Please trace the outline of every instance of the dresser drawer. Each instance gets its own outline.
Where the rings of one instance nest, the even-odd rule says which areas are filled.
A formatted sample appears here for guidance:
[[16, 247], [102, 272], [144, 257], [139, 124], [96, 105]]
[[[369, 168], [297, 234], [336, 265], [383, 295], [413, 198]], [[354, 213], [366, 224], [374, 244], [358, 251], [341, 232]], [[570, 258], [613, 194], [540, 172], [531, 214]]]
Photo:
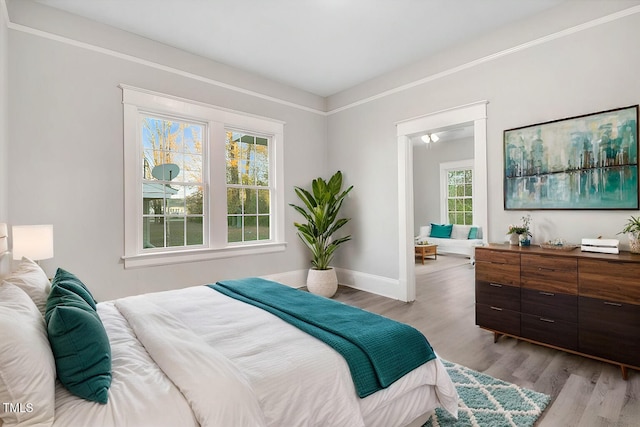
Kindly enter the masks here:
[[640, 367], [640, 306], [631, 304], [603, 300], [583, 297], [579, 297], [579, 351], [614, 361]]
[[580, 296], [596, 298], [634, 304], [640, 304], [640, 263], [623, 262], [619, 261], [602, 260], [580, 259], [578, 263], [579, 292]]
[[485, 262], [478, 262], [476, 258], [476, 263], [475, 267], [476, 271], [476, 279], [484, 281], [509, 285], [514, 286], [520, 286], [520, 265], [502, 264], [497, 264]]
[[518, 287], [511, 286], [476, 280], [476, 303], [483, 304], [509, 310], [520, 311], [520, 288]]
[[577, 323], [578, 300], [578, 296], [523, 288], [521, 288], [521, 311], [524, 313], [575, 323]]
[[572, 257], [552, 256], [546, 256], [530, 254], [521, 254], [521, 285], [531, 289], [536, 289], [553, 293], [557, 292], [577, 295], [578, 291], [578, 276], [577, 259]]
[[520, 254], [504, 251], [494, 250], [478, 247], [475, 254], [476, 261], [490, 262], [492, 263], [501, 264], [520, 265]]
[[523, 313], [521, 316], [521, 336], [532, 340], [567, 349], [574, 350], [578, 350], [578, 328], [576, 323], [568, 322], [556, 318], [544, 316], [539, 316]]
[[482, 304], [476, 304], [476, 325], [496, 331], [517, 336], [520, 335], [520, 313], [516, 311], [501, 308]]

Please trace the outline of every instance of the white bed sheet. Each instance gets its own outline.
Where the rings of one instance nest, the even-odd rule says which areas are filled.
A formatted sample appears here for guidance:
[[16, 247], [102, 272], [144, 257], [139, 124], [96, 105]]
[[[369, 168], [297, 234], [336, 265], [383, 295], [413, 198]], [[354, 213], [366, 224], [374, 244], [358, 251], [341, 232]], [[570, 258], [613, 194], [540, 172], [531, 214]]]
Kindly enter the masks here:
[[[422, 414], [440, 406], [457, 415], [457, 393], [441, 362], [437, 359], [423, 365], [387, 388], [363, 399], [358, 398], [345, 360], [330, 347], [269, 313], [221, 294], [204, 286], [149, 294], [99, 304], [99, 312], [112, 342], [114, 376], [107, 406], [96, 404], [73, 398], [60, 386], [57, 392], [55, 425], [78, 425], [79, 421], [95, 420], [96, 425], [132, 426], [207, 425], [212, 416], [200, 411], [215, 411], [215, 402], [196, 401], [214, 391], [205, 388], [215, 386], [214, 381], [202, 382], [205, 368], [181, 369], [175, 378], [169, 379], [156, 364], [163, 366], [162, 339], [151, 338], [154, 328], [148, 325], [143, 311], [155, 306], [162, 315], [152, 316], [160, 323], [167, 321], [174, 326], [174, 336], [180, 337], [180, 327], [195, 340], [212, 347], [201, 351], [209, 357], [223, 356], [231, 369], [240, 373], [241, 381], [248, 383], [263, 412], [264, 424], [270, 426], [403, 426]], [[194, 360], [191, 349], [184, 357], [185, 366], [190, 367]], [[123, 316], [123, 312], [131, 318], [134, 330]], [[193, 379], [182, 378], [186, 372], [193, 372]], [[204, 395], [197, 398], [194, 405], [194, 394]], [[145, 340], [151, 341], [145, 350]]]

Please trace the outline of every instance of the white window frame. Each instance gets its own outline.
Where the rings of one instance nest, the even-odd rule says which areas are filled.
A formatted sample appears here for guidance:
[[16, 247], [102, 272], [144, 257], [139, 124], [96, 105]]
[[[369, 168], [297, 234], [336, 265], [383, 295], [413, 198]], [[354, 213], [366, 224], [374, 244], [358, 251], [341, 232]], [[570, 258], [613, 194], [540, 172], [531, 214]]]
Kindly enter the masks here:
[[449, 162], [444, 162], [440, 164], [440, 188], [441, 222], [445, 224], [449, 224], [448, 213], [448, 171], [471, 170], [474, 175], [473, 190], [472, 202], [473, 208], [472, 214], [475, 222], [475, 212], [476, 208], [475, 201], [475, 182], [474, 159], [469, 159], [467, 160]]
[[[283, 251], [287, 245], [284, 239], [284, 199], [283, 144], [284, 122], [272, 119], [222, 108], [199, 102], [121, 84], [123, 93], [124, 123], [124, 251], [123, 259], [125, 268], [140, 267], [206, 260]], [[142, 169], [141, 165], [142, 145], [140, 138], [140, 116], [145, 113], [153, 113], [173, 116], [178, 119], [191, 120], [207, 123], [208, 134], [203, 143], [203, 151], [207, 153], [208, 163], [205, 168], [208, 172], [204, 178], [204, 189], [210, 202], [203, 207], [203, 212], [207, 212], [204, 227], [204, 244], [195, 248], [184, 247], [145, 251], [142, 247]], [[271, 203], [270, 240], [227, 243], [225, 133], [228, 128], [268, 136], [270, 140], [269, 155], [269, 172], [271, 192]], [[223, 199], [224, 203], [210, 201]]]

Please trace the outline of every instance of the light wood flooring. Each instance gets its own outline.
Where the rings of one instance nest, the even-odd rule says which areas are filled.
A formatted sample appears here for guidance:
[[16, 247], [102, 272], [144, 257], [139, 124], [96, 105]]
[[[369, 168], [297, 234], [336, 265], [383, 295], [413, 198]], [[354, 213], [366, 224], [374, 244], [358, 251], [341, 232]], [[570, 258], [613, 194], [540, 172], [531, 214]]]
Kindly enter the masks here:
[[629, 370], [629, 380], [622, 380], [620, 367], [505, 337], [494, 343], [493, 333], [478, 328], [475, 324], [474, 302], [475, 298], [473, 266], [466, 264], [435, 272], [418, 275], [416, 279], [417, 299], [410, 304], [341, 286], [334, 299], [357, 306], [412, 325], [424, 333], [440, 357], [530, 389], [551, 395], [553, 400], [535, 426], [543, 427], [582, 426], [640, 426], [640, 371]]

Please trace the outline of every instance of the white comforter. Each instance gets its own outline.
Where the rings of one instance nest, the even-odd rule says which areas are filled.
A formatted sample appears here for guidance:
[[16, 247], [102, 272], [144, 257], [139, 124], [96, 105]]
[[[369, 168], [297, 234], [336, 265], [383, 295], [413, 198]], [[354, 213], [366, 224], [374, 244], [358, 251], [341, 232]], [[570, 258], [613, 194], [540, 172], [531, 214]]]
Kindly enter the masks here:
[[55, 425], [137, 426], [340, 426], [403, 425], [437, 405], [457, 415], [457, 393], [441, 362], [436, 359], [415, 370], [388, 388], [363, 399], [357, 397], [347, 364], [341, 356], [325, 344], [261, 309], [235, 300], [204, 286], [143, 295], [99, 304], [99, 312], [112, 342], [113, 364], [113, 380], [107, 406], [76, 399], [60, 386], [57, 392]]

